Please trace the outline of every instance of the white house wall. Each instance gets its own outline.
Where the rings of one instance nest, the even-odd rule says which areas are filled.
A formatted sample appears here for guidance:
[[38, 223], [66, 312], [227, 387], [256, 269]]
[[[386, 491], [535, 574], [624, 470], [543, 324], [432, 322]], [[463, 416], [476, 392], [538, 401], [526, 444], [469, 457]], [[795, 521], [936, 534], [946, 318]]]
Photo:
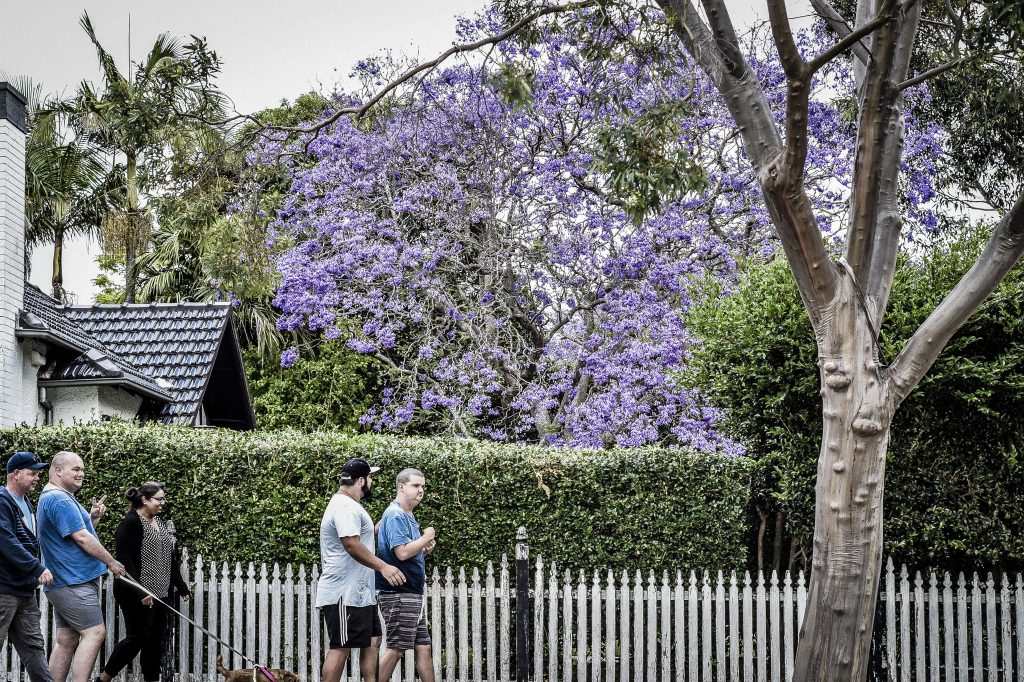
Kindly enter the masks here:
[[118, 417], [125, 420], [131, 420], [135, 418], [142, 403], [142, 398], [117, 387], [101, 386], [98, 393], [100, 416], [105, 417]]
[[39, 402], [39, 396], [37, 388], [37, 382], [39, 369], [45, 362], [45, 349], [38, 348], [43, 344], [31, 340], [21, 341], [22, 369], [22, 412], [21, 421], [32, 426], [41, 426], [45, 424], [46, 416], [45, 410]]
[[21, 349], [15, 337], [15, 329], [24, 294], [24, 241], [25, 135], [9, 120], [0, 117], [0, 387], [0, 427], [13, 425], [22, 421], [25, 408], [23, 359]]

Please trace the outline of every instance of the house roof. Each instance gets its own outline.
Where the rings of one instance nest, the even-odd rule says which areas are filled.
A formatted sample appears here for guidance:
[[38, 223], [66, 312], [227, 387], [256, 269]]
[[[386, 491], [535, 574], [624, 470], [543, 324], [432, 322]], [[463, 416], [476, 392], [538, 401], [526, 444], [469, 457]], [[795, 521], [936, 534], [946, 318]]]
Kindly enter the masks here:
[[143, 372], [128, 359], [119, 354], [116, 350], [106, 346], [66, 315], [68, 309], [33, 285], [25, 283], [24, 305], [18, 320], [17, 336], [24, 338], [42, 338], [79, 353], [73, 360], [57, 368], [53, 374], [43, 381], [49, 385], [96, 383], [121, 385], [145, 396], [171, 402], [174, 398], [168, 386], [164, 386], [158, 379]]
[[[172, 398], [163, 408], [161, 415], [167, 422], [192, 424], [201, 407], [223, 339], [229, 333], [234, 341], [230, 304], [224, 303], [154, 303], [143, 304], [69, 306], [64, 309], [68, 319], [77, 324], [106, 347], [110, 348], [133, 365], [166, 386]], [[246, 406], [251, 415], [251, 406]]]

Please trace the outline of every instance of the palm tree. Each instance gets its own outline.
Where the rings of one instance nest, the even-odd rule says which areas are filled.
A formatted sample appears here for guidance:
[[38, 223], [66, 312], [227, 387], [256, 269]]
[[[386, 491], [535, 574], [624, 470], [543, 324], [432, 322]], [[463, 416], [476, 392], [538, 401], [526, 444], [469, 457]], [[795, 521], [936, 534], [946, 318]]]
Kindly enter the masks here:
[[125, 302], [134, 302], [137, 288], [136, 258], [149, 244], [151, 217], [140, 199], [157, 175], [164, 146], [172, 131], [210, 125], [205, 121], [223, 116], [224, 96], [211, 85], [219, 69], [219, 60], [202, 39], [196, 38], [184, 45], [167, 34], [160, 35], [142, 62], [130, 65], [135, 71], [126, 78], [98, 40], [87, 12], [79, 22], [96, 49], [103, 76], [101, 89], [86, 80], [81, 83], [72, 101], [60, 105], [57, 110], [70, 117], [76, 130], [87, 140], [101, 147], [114, 158], [124, 163], [123, 206], [106, 214], [100, 228], [101, 243], [108, 254], [123, 256], [125, 264]]
[[9, 80], [27, 99], [27, 113], [25, 219], [26, 253], [40, 244], [53, 243], [51, 285], [54, 298], [64, 301], [63, 276], [63, 247], [66, 239], [79, 234], [96, 233], [103, 217], [112, 207], [113, 189], [121, 184], [117, 168], [106, 168], [103, 156], [96, 147], [71, 133], [54, 113], [55, 107], [44, 101], [42, 86], [25, 77], [10, 78], [3, 76], [0, 80]]

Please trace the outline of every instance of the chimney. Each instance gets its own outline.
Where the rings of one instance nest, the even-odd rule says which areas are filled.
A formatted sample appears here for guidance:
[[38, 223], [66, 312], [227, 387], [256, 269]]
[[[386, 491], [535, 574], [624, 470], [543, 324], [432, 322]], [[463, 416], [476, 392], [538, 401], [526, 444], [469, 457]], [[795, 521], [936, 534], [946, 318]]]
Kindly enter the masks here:
[[15, 336], [17, 319], [23, 304], [25, 280], [25, 221], [24, 204], [25, 182], [26, 100], [14, 87], [5, 82], [0, 82], [0, 427], [21, 423], [23, 411], [23, 366], [22, 351]]

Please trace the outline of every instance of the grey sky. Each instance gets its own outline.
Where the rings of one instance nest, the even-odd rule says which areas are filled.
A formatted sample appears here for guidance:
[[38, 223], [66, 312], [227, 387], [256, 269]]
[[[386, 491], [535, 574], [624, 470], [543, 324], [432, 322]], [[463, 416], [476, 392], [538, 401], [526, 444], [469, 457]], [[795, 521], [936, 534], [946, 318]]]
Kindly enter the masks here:
[[[48, 91], [70, 94], [81, 80], [100, 78], [94, 51], [77, 21], [87, 9], [101, 42], [124, 70], [129, 55], [128, 24], [131, 16], [131, 58], [139, 60], [160, 33], [204, 36], [224, 62], [219, 87], [232, 98], [239, 112], [253, 112], [313, 89], [329, 92], [336, 83], [345, 80], [352, 65], [360, 58], [388, 49], [423, 58], [433, 57], [453, 42], [456, 15], [467, 14], [485, 6], [487, 0], [295, 0], [288, 2], [261, 0], [179, 0], [158, 2], [151, 0], [87, 0], [79, 4], [60, 0], [3, 1], [1, 11], [0, 70], [13, 75], [29, 75]], [[65, 286], [82, 304], [92, 300], [98, 245], [79, 240], [68, 245], [65, 258]], [[31, 281], [49, 292], [51, 248], [43, 246], [33, 253]], [[749, 23], [756, 15], [764, 15], [763, 1], [733, 0], [729, 3], [738, 24]]]

